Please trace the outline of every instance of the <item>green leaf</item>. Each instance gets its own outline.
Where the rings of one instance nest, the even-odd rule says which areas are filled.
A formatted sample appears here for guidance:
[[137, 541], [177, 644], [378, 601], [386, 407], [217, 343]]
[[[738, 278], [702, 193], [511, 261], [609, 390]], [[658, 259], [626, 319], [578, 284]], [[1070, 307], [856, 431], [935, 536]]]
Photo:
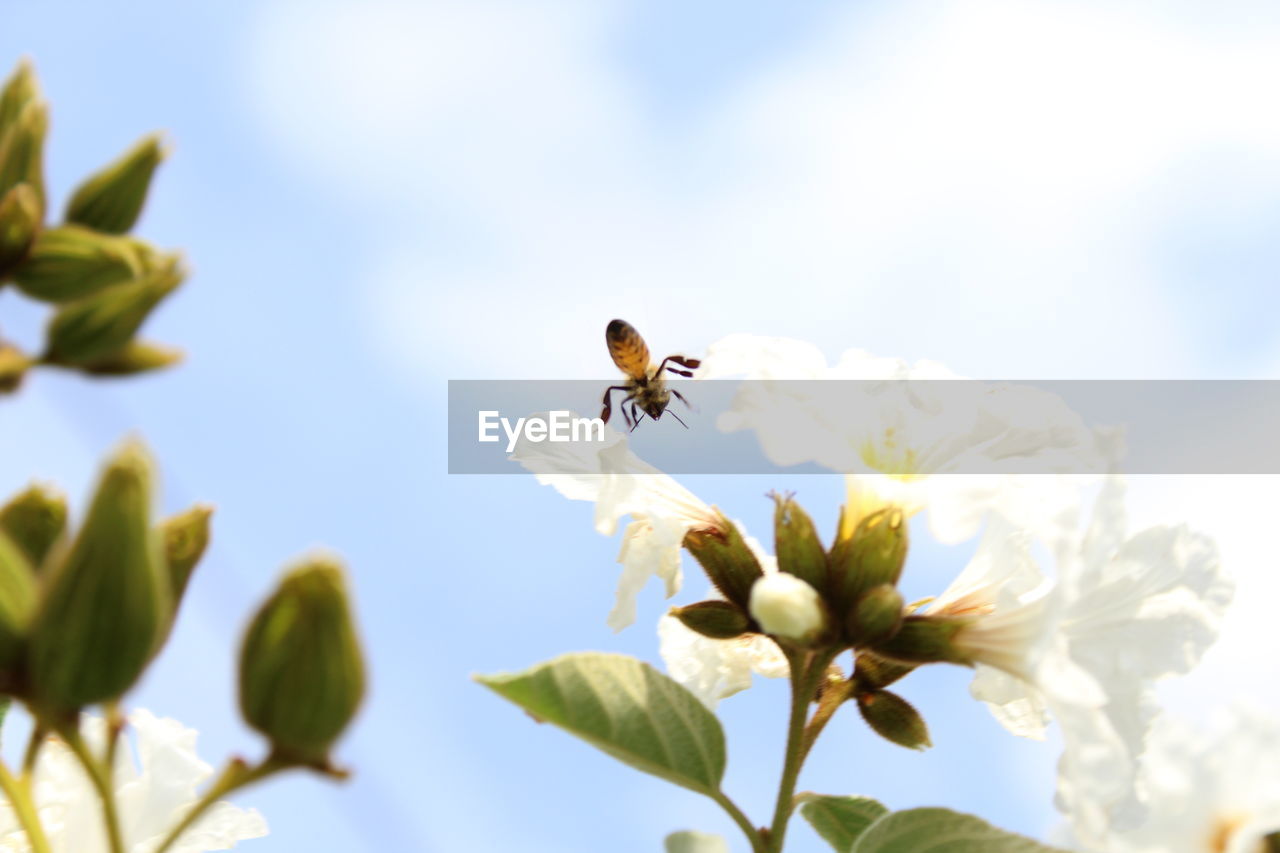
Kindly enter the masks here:
[[974, 816], [939, 808], [918, 808], [890, 814], [876, 821], [856, 842], [850, 853], [1064, 853], [1059, 849], [1046, 846], [1030, 839], [1001, 830]]
[[520, 673], [477, 677], [478, 681], [532, 714], [535, 718], [559, 726], [627, 764], [697, 792], [713, 796], [718, 791], [726, 763], [725, 736], [718, 720], [690, 691], [648, 665], [627, 656], [601, 653], [579, 653], [564, 655]]
[[858, 839], [875, 821], [889, 813], [889, 809], [873, 799], [854, 796], [832, 796], [809, 793], [802, 793], [795, 798], [801, 805], [801, 813], [819, 835], [841, 853], [849, 853]]
[[682, 831], [668, 835], [664, 844], [666, 853], [729, 853], [729, 848], [727, 843], [721, 836], [690, 831]]

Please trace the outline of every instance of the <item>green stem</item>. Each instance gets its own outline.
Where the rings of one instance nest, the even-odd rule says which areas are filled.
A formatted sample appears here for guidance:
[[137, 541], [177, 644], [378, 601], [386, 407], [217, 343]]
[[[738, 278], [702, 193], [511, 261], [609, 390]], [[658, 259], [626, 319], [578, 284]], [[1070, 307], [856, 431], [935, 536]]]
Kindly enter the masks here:
[[112, 769], [97, 761], [91, 753], [79, 732], [77, 722], [66, 727], [60, 734], [84, 769], [101, 801], [104, 822], [108, 837], [111, 853], [125, 853], [125, 849], [117, 806], [111, 784]]
[[22, 777], [28, 781], [34, 776], [35, 768], [39, 753], [44, 745], [47, 732], [44, 727], [39, 721], [35, 719], [24, 755], [22, 767]]
[[817, 732], [808, 738], [806, 728], [809, 704], [813, 701], [818, 686], [835, 654], [804, 651], [788, 655], [792, 670], [792, 699], [783, 769], [772, 823], [768, 831], [766, 853], [781, 853], [788, 823], [794, 807], [794, 795], [800, 772], [809, 749]]
[[5, 764], [0, 763], [0, 788], [8, 799], [21, 826], [28, 839], [32, 853], [51, 853], [52, 849], [39, 818], [32, 794], [28, 778], [17, 779]]
[[270, 757], [255, 767], [250, 767], [241, 760], [237, 759], [231, 762], [218, 779], [184, 817], [169, 833], [153, 853], [166, 853], [180, 838], [206, 811], [231, 792], [263, 779], [290, 766], [287, 762], [283, 762]]
[[753, 826], [748, 817], [722, 792], [718, 791], [712, 797], [726, 812], [743, 831], [751, 845], [753, 853], [767, 853], [767, 848], [759, 830]]

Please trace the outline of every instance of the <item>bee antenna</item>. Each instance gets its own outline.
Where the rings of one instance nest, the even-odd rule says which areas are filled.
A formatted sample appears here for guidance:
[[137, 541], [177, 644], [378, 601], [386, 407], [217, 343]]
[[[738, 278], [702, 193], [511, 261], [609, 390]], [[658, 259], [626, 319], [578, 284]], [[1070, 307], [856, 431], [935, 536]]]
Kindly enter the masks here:
[[688, 429], [687, 425], [678, 415], [674, 410], [668, 409], [668, 413], [678, 421], [683, 426]]

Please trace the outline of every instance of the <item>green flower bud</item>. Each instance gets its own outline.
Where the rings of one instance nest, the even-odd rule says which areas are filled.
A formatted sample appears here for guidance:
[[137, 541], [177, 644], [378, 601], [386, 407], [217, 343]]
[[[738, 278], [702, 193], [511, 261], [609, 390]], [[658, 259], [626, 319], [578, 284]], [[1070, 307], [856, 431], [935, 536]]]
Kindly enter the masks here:
[[14, 266], [25, 258], [40, 228], [42, 212], [39, 199], [34, 190], [26, 183], [19, 183], [0, 196], [0, 278], [7, 277]]
[[48, 302], [66, 302], [90, 296], [112, 286], [131, 282], [144, 272], [145, 251], [136, 240], [103, 234], [75, 224], [46, 230], [36, 239], [23, 263], [14, 272], [13, 277], [18, 289], [32, 298]]
[[916, 709], [904, 699], [888, 691], [878, 690], [858, 694], [857, 703], [862, 717], [875, 732], [891, 742], [912, 749], [923, 750], [932, 746], [925, 722]]
[[859, 652], [856, 657], [854, 679], [859, 685], [865, 688], [881, 688], [889, 686], [914, 671], [915, 666], [895, 663], [865, 652]]
[[726, 598], [744, 611], [748, 609], [753, 585], [763, 574], [760, 564], [735, 525], [720, 514], [721, 526], [713, 530], [694, 530], [687, 533], [682, 543], [700, 564], [713, 584]]
[[112, 234], [122, 234], [129, 231], [137, 221], [143, 207], [154, 171], [165, 156], [160, 137], [155, 134], [142, 139], [116, 160], [84, 181], [73, 193], [66, 210], [66, 220]]
[[64, 497], [53, 489], [39, 485], [33, 485], [9, 500], [0, 510], [0, 532], [6, 535], [13, 544], [20, 548], [33, 569], [39, 573], [50, 551], [63, 535], [67, 519], [67, 505]]
[[37, 600], [37, 582], [32, 566], [20, 548], [4, 532], [0, 531], [0, 689], [7, 691], [13, 687], [13, 673], [20, 658], [29, 622]]
[[45, 205], [45, 192], [43, 176], [43, 149], [48, 127], [47, 105], [37, 100], [32, 100], [23, 106], [11, 124], [0, 135], [0, 193], [7, 193], [9, 189], [21, 183], [27, 183], [35, 195], [40, 213], [37, 219], [42, 221]]
[[107, 461], [81, 528], [68, 548], [50, 565], [47, 585], [31, 631], [29, 662], [30, 688], [37, 708], [43, 712], [66, 713], [89, 705], [120, 697], [136, 682], [150, 660], [170, 608], [168, 586], [159, 539], [150, 522], [152, 463], [142, 444], [129, 440]]
[[907, 521], [902, 510], [896, 507], [888, 507], [870, 514], [859, 523], [852, 537], [838, 541], [832, 550], [830, 558], [831, 571], [839, 606], [847, 613], [865, 592], [882, 584], [896, 585], [901, 575], [908, 548]]
[[858, 644], [882, 641], [890, 637], [899, 630], [904, 617], [903, 598], [900, 592], [891, 584], [881, 584], [869, 590], [858, 599], [854, 609], [849, 615], [846, 626], [850, 640]]
[[314, 558], [289, 571], [253, 618], [244, 637], [240, 658], [239, 681], [240, 707], [246, 722], [269, 739], [276, 759], [327, 768], [329, 749], [351, 721], [362, 699], [365, 686], [364, 664], [351, 613], [343, 570], [333, 559]]
[[738, 607], [730, 602], [718, 600], [708, 600], [684, 607], [672, 607], [669, 614], [676, 618], [692, 631], [707, 637], [720, 640], [734, 639], [751, 630], [751, 619]]
[[872, 650], [877, 656], [903, 664], [920, 664], [936, 662], [947, 662], [968, 665], [972, 664], [972, 659], [954, 645], [955, 636], [971, 621], [923, 616], [907, 616], [898, 632], [886, 640], [872, 644]]
[[81, 371], [97, 376], [126, 376], [168, 368], [183, 360], [183, 352], [178, 349], [135, 339], [130, 341], [120, 350], [101, 359], [77, 366]]
[[182, 282], [183, 274], [176, 259], [171, 259], [135, 281], [114, 286], [94, 295], [63, 306], [54, 314], [47, 331], [47, 361], [63, 365], [82, 365], [102, 362], [124, 349], [152, 310]]
[[0, 394], [16, 391], [20, 386], [32, 362], [28, 357], [17, 348], [0, 340]]
[[0, 138], [15, 123], [18, 116], [26, 105], [39, 97], [39, 91], [34, 69], [29, 60], [21, 59], [14, 71], [6, 81], [0, 93]]
[[1276, 831], [1265, 836], [1261, 840], [1260, 853], [1280, 853], [1280, 831]]
[[800, 578], [816, 589], [823, 590], [827, 584], [827, 562], [826, 551], [819, 538], [813, 522], [804, 510], [789, 496], [782, 496], [775, 493], [775, 542], [779, 569]]
[[200, 504], [180, 514], [168, 518], [158, 526], [170, 593], [170, 610], [161, 639], [153, 653], [158, 654], [171, 631], [181, 605], [189, 581], [209, 542], [209, 520], [213, 510], [211, 506]]

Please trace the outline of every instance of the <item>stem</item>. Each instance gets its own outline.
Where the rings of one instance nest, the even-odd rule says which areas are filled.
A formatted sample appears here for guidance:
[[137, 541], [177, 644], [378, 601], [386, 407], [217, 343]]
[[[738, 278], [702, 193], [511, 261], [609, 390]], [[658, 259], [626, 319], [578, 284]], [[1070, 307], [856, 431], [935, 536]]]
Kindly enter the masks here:
[[90, 752], [78, 729], [78, 722], [59, 732], [84, 769], [101, 801], [104, 821], [110, 846], [111, 853], [125, 853], [119, 817], [111, 782], [112, 769], [97, 761]]
[[24, 755], [22, 767], [22, 777], [28, 781], [33, 778], [38, 755], [44, 745], [47, 732], [43, 725], [38, 720], [34, 720], [33, 726]]
[[754, 827], [749, 819], [723, 792], [717, 791], [712, 797], [726, 812], [743, 831], [751, 845], [753, 853], [767, 853], [767, 848], [759, 830]]
[[13, 808], [15, 814], [29, 842], [32, 853], [51, 853], [52, 849], [39, 818], [38, 812], [35, 806], [28, 778], [17, 779], [5, 764], [0, 763], [0, 786]]
[[278, 761], [273, 757], [269, 757], [256, 767], [251, 768], [240, 759], [232, 760], [218, 779], [202, 797], [192, 807], [183, 818], [169, 833], [153, 853], [166, 853], [197, 820], [223, 797], [238, 789], [263, 779], [290, 766], [285, 762]]
[[783, 771], [781, 779], [772, 823], [767, 833], [766, 853], [781, 853], [788, 822], [794, 807], [794, 794], [800, 772], [812, 741], [807, 735], [806, 726], [809, 705], [813, 699], [817, 688], [835, 654], [831, 653], [816, 654], [807, 651], [788, 655], [792, 670], [792, 699]]

